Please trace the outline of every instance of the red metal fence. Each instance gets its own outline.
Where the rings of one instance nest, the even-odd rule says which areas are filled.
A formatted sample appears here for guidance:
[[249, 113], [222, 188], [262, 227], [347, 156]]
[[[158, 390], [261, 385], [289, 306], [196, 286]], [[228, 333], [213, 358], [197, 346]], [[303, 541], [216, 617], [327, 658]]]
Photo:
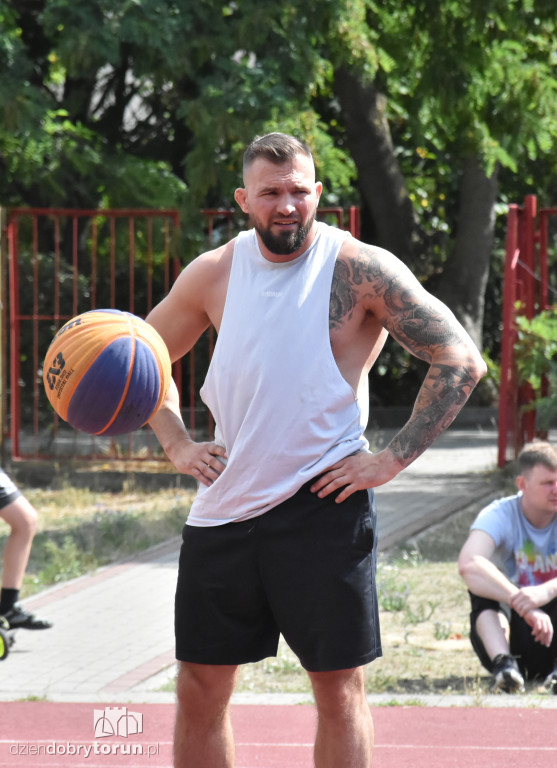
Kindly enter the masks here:
[[[178, 251], [179, 215], [176, 210], [99, 210], [15, 208], [8, 210], [4, 228], [9, 280], [2, 280], [2, 439], [6, 438], [13, 459], [77, 458], [146, 459], [163, 458], [158, 442], [148, 427], [121, 438], [97, 437], [79, 433], [59, 419], [50, 407], [42, 386], [42, 366], [45, 353], [54, 334], [68, 319], [89, 309], [111, 307], [132, 312], [143, 317], [164, 297], [183, 265]], [[204, 436], [211, 432], [210, 416], [197, 395], [215, 342], [214, 332], [209, 331], [184, 360], [174, 366], [173, 372], [181, 395], [182, 409], [186, 423], [193, 433]], [[235, 210], [204, 210], [207, 246], [230, 239], [243, 223]], [[351, 208], [347, 214], [342, 208], [319, 209], [319, 216], [359, 236], [359, 209]], [[2, 275], [6, 278], [6, 267], [2, 263]]]
[[8, 211], [6, 226], [8, 249], [9, 282], [7, 291], [9, 322], [8, 355], [9, 375], [3, 383], [3, 391], [9, 393], [8, 423], [12, 457], [16, 459], [61, 456], [107, 456], [130, 455], [141, 449], [143, 455], [150, 456], [156, 448], [156, 441], [149, 431], [119, 441], [83, 435], [70, 428], [56, 416], [49, 404], [42, 386], [42, 367], [44, 355], [55, 332], [72, 317], [90, 309], [113, 307], [145, 316], [167, 291], [179, 268], [179, 263], [173, 252], [173, 243], [180, 223], [177, 211], [38, 209], [12, 209]]
[[550, 224], [557, 222], [557, 208], [537, 209], [536, 196], [526, 196], [523, 206], [509, 205], [507, 226], [504, 282], [499, 413], [498, 448], [498, 465], [502, 467], [516, 457], [521, 447], [536, 436], [536, 412], [525, 407], [532, 401], [532, 392], [528, 386], [520, 386], [517, 380], [514, 351], [517, 335], [515, 319], [518, 312], [530, 319], [550, 306], [550, 293], [553, 289], [550, 283], [550, 257], [554, 254], [555, 232], [551, 233]]

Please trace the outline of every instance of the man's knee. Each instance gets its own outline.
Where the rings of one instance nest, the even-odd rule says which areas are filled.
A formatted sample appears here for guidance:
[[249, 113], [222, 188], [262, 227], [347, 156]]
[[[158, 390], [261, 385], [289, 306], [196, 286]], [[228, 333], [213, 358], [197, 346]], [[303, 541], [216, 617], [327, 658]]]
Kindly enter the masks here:
[[37, 528], [38, 514], [36, 510], [28, 500], [24, 497], [20, 496], [10, 504], [2, 510], [2, 516], [11, 528], [13, 532], [32, 539], [34, 536]]
[[218, 665], [206, 665], [181, 662], [179, 669], [177, 681], [177, 695], [179, 707], [183, 717], [199, 719], [216, 719], [225, 712], [233, 692], [238, 670], [238, 666]]
[[321, 717], [342, 718], [349, 717], [362, 706], [367, 706], [365, 690], [365, 667], [359, 667], [353, 669], [328, 672], [310, 672], [309, 674], [313, 689], [318, 712]]
[[34, 507], [29, 504], [25, 506], [24, 518], [25, 522], [24, 521], [28, 535], [34, 537], [37, 529], [38, 520], [38, 516], [37, 512]]

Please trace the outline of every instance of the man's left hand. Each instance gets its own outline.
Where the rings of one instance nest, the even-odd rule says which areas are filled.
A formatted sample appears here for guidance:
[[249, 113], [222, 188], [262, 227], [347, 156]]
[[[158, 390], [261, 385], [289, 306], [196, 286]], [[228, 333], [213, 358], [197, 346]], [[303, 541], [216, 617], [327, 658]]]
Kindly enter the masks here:
[[335, 499], [337, 503], [341, 503], [356, 491], [380, 486], [388, 482], [396, 476], [403, 468], [390, 451], [386, 449], [374, 454], [364, 451], [351, 455], [333, 465], [313, 483], [310, 490], [323, 498], [336, 491], [342, 489]]

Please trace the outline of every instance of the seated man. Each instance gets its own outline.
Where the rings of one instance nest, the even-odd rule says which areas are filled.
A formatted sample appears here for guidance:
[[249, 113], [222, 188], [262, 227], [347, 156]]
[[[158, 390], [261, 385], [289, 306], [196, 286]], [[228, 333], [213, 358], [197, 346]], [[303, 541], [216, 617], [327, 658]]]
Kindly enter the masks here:
[[547, 688], [557, 694], [557, 639], [554, 632], [557, 619], [557, 448], [547, 442], [535, 441], [524, 446], [518, 457], [517, 495], [496, 500], [480, 512], [459, 555], [459, 572], [469, 589], [471, 600], [471, 643], [481, 663], [493, 676], [492, 690], [510, 692], [523, 690], [524, 680], [543, 679]]

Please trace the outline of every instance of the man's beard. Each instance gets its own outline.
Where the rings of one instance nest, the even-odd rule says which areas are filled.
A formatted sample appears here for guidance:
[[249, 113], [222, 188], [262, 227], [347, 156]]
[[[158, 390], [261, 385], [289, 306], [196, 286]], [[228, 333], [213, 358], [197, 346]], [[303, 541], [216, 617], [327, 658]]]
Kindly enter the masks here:
[[269, 228], [264, 228], [252, 219], [250, 223], [254, 226], [265, 247], [272, 253], [276, 255], [283, 256], [289, 255], [299, 250], [303, 245], [311, 230], [315, 217], [314, 213], [305, 225], [301, 224], [295, 231], [281, 232], [275, 236]]

